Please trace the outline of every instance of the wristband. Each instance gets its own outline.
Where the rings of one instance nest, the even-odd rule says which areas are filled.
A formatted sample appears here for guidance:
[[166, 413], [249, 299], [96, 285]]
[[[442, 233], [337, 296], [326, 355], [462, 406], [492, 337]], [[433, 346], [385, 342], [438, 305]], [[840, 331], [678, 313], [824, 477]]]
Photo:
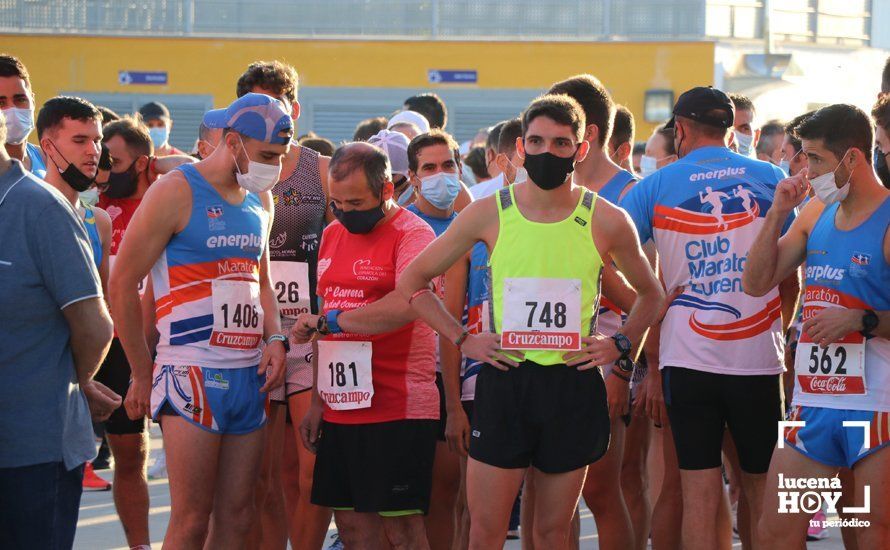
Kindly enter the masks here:
[[456, 339], [454, 343], [456, 347], [457, 347], [459, 351], [461, 347], [464, 342], [465, 342], [469, 335], [469, 333], [467, 330], [463, 330], [463, 331], [460, 336]]
[[630, 377], [626, 376], [619, 371], [613, 368], [610, 375], [615, 376], [624, 381], [628, 383], [630, 383]]
[[427, 287], [426, 287], [417, 291], [413, 294], [412, 295], [408, 301], [409, 305], [410, 304], [419, 296], [425, 293], [432, 293], [431, 289]]
[[272, 334], [266, 341], [267, 345], [268, 344], [274, 341], [281, 341], [287, 354], [290, 350], [290, 347], [288, 339], [284, 334]]
[[337, 334], [343, 332], [338, 323], [338, 317], [342, 310], [329, 310], [325, 316], [326, 320], [329, 334]]

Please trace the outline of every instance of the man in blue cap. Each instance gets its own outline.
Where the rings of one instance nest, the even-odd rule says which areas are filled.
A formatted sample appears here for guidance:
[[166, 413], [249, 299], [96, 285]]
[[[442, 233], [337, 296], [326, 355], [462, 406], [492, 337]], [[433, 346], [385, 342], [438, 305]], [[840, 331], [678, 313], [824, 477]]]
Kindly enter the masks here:
[[[281, 332], [278, 306], [269, 275], [268, 237], [274, 211], [270, 190], [277, 181], [293, 134], [292, 119], [279, 101], [267, 95], [250, 93], [225, 108], [209, 113], [204, 120], [208, 126], [223, 128], [223, 140], [208, 158], [196, 164], [182, 166], [158, 180], [149, 190], [131, 222], [118, 253], [119, 262], [110, 282], [110, 296], [120, 339], [131, 365], [133, 379], [125, 405], [131, 419], [149, 415], [162, 424], [171, 490], [172, 512], [164, 544], [176, 548], [199, 548], [205, 545], [214, 548], [242, 548], [253, 517], [255, 477], [261, 463], [267, 392], [282, 384], [288, 340]], [[145, 339], [137, 285], [151, 271], [152, 281], [147, 303], [155, 302], [156, 329], [160, 335], [154, 365]]]

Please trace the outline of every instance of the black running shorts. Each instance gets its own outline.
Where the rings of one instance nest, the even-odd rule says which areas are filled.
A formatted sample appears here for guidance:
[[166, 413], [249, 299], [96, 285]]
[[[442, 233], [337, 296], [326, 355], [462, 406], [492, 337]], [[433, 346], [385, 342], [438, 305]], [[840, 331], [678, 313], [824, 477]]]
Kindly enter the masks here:
[[778, 422], [783, 420], [783, 394], [780, 375], [731, 375], [711, 373], [676, 367], [665, 367], [662, 372], [665, 403], [670, 420], [680, 468], [686, 470], [700, 470], [720, 467], [722, 463], [721, 452], [725, 425], [729, 430], [737, 449], [742, 471], [753, 474], [766, 474], [777, 439]]
[[484, 366], [478, 376], [474, 403], [469, 455], [474, 459], [499, 468], [525, 468], [532, 466], [545, 473], [566, 473], [586, 466], [601, 458], [609, 446], [610, 425], [604, 380], [599, 368], [582, 371], [563, 365], [543, 366], [526, 360], [518, 368], [502, 371], [489, 365]]
[[119, 339], [115, 337], [112, 341], [108, 354], [96, 375], [94, 379], [122, 397], [122, 405], [113, 412], [104, 424], [107, 433], [115, 435], [139, 434], [145, 430], [145, 419], [130, 420], [123, 404], [130, 384], [131, 374], [130, 366]]

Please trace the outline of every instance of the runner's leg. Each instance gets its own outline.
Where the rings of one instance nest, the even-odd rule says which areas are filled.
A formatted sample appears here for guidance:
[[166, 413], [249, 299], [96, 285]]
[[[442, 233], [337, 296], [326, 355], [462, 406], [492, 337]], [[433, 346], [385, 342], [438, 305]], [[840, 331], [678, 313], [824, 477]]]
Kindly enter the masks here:
[[447, 442], [437, 441], [435, 454], [430, 501], [430, 510], [424, 521], [430, 546], [435, 550], [450, 550], [455, 535], [455, 508], [460, 482], [460, 469], [459, 456], [448, 449]]
[[583, 489], [583, 499], [595, 517], [600, 546], [604, 550], [622, 550], [634, 547], [634, 534], [629, 515], [620, 486], [621, 470], [625, 441], [625, 426], [622, 418], [617, 418], [611, 422], [611, 437], [606, 455], [588, 467]]
[[176, 413], [160, 416], [167, 459], [171, 500], [170, 518], [164, 541], [165, 547], [187, 550], [200, 549], [204, 547], [214, 502], [221, 435], [211, 433], [191, 424]]
[[[844, 507], [854, 507], [862, 504], [857, 504], [855, 482], [852, 469], [846, 468], [841, 468], [838, 475], [841, 481], [842, 488], [842, 495], [837, 504], [839, 517], [842, 519], [849, 519], [854, 516], [842, 512]], [[845, 550], [858, 550], [857, 535], [859, 528], [849, 527], [841, 527], [841, 534]]]
[[838, 468], [820, 463], [805, 456], [787, 444], [782, 449], [776, 447], [766, 479], [763, 494], [762, 514], [758, 523], [758, 540], [763, 549], [804, 549], [806, 544], [806, 532], [812, 513], [779, 514], [778, 473], [790, 478], [829, 478], [837, 472]]
[[282, 488], [281, 473], [282, 450], [285, 426], [285, 405], [270, 400], [268, 423], [265, 430], [261, 470], [255, 491], [258, 520], [252, 523], [251, 535], [248, 539], [248, 545], [254, 548], [276, 550], [286, 547], [288, 535], [286, 517], [284, 513], [284, 497]]
[[430, 545], [428, 539], [423, 516], [420, 514], [409, 515], [396, 517], [381, 517], [385, 535], [390, 545], [393, 550], [430, 550]]
[[330, 523], [332, 512], [329, 508], [314, 505], [310, 501], [315, 460], [315, 455], [310, 452], [302, 445], [299, 432], [299, 427], [311, 404], [312, 391], [305, 391], [292, 395], [288, 398], [292, 421], [292, 425], [294, 437], [293, 442], [296, 447], [297, 458], [299, 465], [299, 491], [293, 515], [289, 516], [294, 550], [316, 550], [323, 545]]
[[855, 506], [862, 506], [865, 499], [865, 486], [869, 487], [870, 496], [869, 500], [870, 508], [869, 513], [858, 513], [854, 515], [857, 519], [870, 522], [869, 528], [856, 528], [858, 547], [864, 549], [890, 548], [890, 468], [887, 463], [890, 458], [890, 447], [885, 447], [858, 461], [853, 467], [855, 494], [860, 496]]
[[[525, 468], [509, 469], [497, 468], [469, 458], [467, 469], [467, 485], [468, 505], [471, 519], [469, 549], [474, 550], [488, 550], [501, 547], [506, 537], [511, 510], [526, 472]], [[563, 538], [566, 531], [564, 527], [562, 534]]]
[[652, 527], [652, 542], [654, 550], [679, 550], [681, 546], [682, 523], [683, 513], [682, 489], [677, 456], [669, 422], [665, 421], [659, 435], [662, 447], [663, 473], [662, 486], [653, 510]]
[[536, 487], [536, 499], [534, 529], [533, 537], [537, 548], [557, 550], [566, 547], [566, 537], [572, 518], [575, 513], [584, 483], [587, 468], [582, 468], [571, 472], [559, 474], [548, 474], [535, 470], [534, 474]]
[[334, 514], [339, 536], [347, 550], [389, 550], [390, 546], [384, 530], [382, 518], [376, 514], [364, 513], [357, 513], [353, 511], [337, 510]]
[[212, 525], [205, 547], [220, 550], [230, 548], [234, 550], [244, 548], [252, 524], [259, 519], [255, 505], [255, 490], [258, 472], [262, 462], [266, 427], [264, 427], [249, 433], [238, 435], [231, 434], [223, 435], [219, 450], [218, 473], [211, 521]]
[[112, 488], [116, 510], [123, 526], [129, 547], [148, 544], [150, 540], [148, 523], [149, 501], [148, 487], [146, 475], [146, 466], [148, 455], [148, 433], [144, 432], [139, 434], [124, 434], [118, 435], [106, 434], [115, 461], [114, 468], [114, 478]]
[[630, 515], [632, 527], [634, 533], [636, 550], [646, 549], [651, 527], [652, 506], [649, 497], [649, 472], [647, 468], [647, 459], [650, 447], [650, 438], [652, 437], [651, 420], [643, 417], [634, 417], [625, 431], [624, 453], [621, 468], [621, 483], [622, 493]]

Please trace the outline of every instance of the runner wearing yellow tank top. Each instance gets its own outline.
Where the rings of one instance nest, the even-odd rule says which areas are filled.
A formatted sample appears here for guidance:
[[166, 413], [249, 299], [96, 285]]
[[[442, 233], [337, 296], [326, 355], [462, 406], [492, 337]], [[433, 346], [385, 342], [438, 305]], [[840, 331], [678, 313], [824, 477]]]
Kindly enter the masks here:
[[[663, 299], [662, 289], [644, 256], [632, 225], [621, 210], [572, 182], [574, 164], [584, 159], [590, 145], [582, 140], [586, 120], [580, 106], [570, 97], [549, 95], [535, 100], [522, 115], [523, 133], [516, 147], [529, 175], [528, 180], [473, 203], [405, 271], [396, 287], [426, 322], [467, 356], [486, 363], [478, 377], [467, 474], [468, 502], [471, 515], [470, 548], [493, 548], [504, 543], [511, 508], [528, 466], [547, 475], [536, 476], [536, 519], [532, 536], [542, 546], [563, 547], [588, 465], [603, 455], [609, 443], [609, 417], [622, 413], [618, 407], [608, 408], [601, 367], [619, 360], [629, 369], [649, 326], [654, 323]], [[492, 324], [496, 332], [471, 335], [449, 314], [429, 284], [481, 240], [491, 252]], [[601, 290], [608, 296], [617, 281], [602, 273], [603, 257], [611, 257], [638, 295], [625, 324], [616, 335], [596, 334], [596, 313]], [[610, 376], [610, 394], [628, 393], [627, 376]]]

